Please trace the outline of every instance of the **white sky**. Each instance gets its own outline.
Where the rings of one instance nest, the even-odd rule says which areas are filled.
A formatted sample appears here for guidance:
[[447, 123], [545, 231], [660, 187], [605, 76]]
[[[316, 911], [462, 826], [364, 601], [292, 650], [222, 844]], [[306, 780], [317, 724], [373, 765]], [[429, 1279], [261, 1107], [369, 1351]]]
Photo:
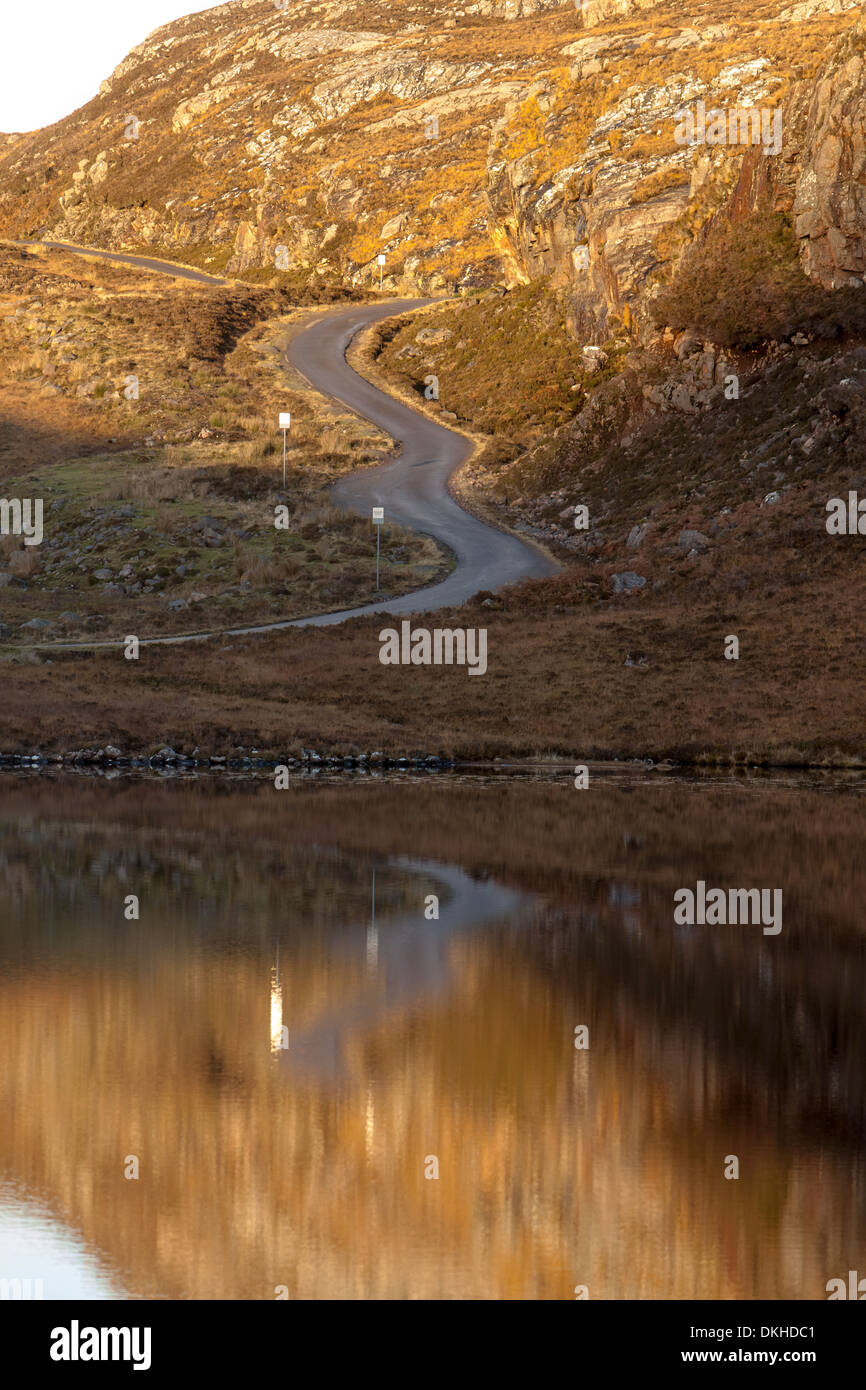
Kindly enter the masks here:
[[96, 96], [100, 84], [129, 51], [161, 25], [186, 15], [214, 7], [205, 0], [4, 0], [0, 41], [0, 132], [23, 132], [53, 123]]

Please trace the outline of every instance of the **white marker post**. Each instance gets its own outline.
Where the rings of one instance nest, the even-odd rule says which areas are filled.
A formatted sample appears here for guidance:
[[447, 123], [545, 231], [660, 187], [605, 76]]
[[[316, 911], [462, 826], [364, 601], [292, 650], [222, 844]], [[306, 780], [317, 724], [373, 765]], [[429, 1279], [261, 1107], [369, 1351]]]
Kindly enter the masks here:
[[386, 257], [384, 253], [379, 253], [377, 259], [380, 271], [380, 293], [382, 290], [382, 286], [383, 268], [386, 262]]
[[291, 412], [279, 413], [279, 427], [283, 432], [284, 445], [283, 452], [283, 488], [285, 491], [286, 485], [286, 445], [287, 433], [291, 425]]
[[380, 547], [381, 527], [384, 522], [384, 507], [374, 507], [372, 510], [372, 520], [377, 529], [377, 565], [376, 592], [379, 593], [380, 575]]

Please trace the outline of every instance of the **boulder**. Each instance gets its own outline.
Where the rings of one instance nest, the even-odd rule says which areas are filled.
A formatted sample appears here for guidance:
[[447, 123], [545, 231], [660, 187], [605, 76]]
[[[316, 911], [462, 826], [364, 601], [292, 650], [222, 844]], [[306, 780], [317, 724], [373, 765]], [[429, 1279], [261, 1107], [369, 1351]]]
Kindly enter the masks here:
[[641, 588], [646, 584], [646, 578], [632, 571], [626, 571], [619, 573], [613, 574], [612, 579], [613, 592], [617, 594], [622, 593], [629, 593]]
[[681, 531], [677, 539], [677, 545], [684, 554], [695, 552], [699, 554], [705, 553], [710, 548], [710, 540], [705, 534], [697, 530], [685, 528]]

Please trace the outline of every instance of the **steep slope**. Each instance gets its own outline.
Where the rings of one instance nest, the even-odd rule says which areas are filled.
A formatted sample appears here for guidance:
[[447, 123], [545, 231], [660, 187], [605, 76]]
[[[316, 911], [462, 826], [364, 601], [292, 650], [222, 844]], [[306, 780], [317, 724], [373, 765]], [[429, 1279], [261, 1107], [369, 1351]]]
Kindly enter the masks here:
[[[8, 140], [0, 155], [0, 232], [14, 236], [51, 235], [124, 249], [145, 245], [210, 268], [262, 278], [315, 275], [356, 284], [378, 280], [377, 254], [387, 256], [385, 284], [402, 293], [552, 277], [572, 290], [571, 328], [585, 336], [604, 331], [609, 317], [640, 318], [645, 294], [749, 169], [782, 184], [797, 217], [809, 271], [834, 284], [863, 253], [847, 251], [861, 193], [841, 194], [832, 148], [840, 118], [852, 139], [862, 108], [859, 45], [845, 66], [816, 86], [831, 44], [855, 22], [854, 0], [767, 1], [743, 15], [732, 3], [647, 4], [624, 0], [485, 0], [464, 6], [354, 0], [286, 4], [284, 0], [235, 0], [159, 29], [120, 64], [90, 104], [47, 130]], [[738, 145], [686, 146], [676, 140], [678, 113], [698, 104], [784, 111], [779, 155]]]

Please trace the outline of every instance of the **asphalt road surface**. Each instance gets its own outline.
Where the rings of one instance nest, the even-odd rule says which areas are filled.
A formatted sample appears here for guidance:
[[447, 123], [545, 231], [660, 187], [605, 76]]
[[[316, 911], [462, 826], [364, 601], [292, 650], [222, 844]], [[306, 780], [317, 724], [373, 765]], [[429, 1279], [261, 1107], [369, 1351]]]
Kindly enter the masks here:
[[177, 265], [169, 261], [126, 253], [114, 253], [56, 241], [13, 241], [12, 244], [23, 247], [40, 246], [52, 249], [66, 250], [86, 256], [92, 256], [101, 259], [197, 282], [215, 285], [228, 285], [228, 281], [193, 268]]

